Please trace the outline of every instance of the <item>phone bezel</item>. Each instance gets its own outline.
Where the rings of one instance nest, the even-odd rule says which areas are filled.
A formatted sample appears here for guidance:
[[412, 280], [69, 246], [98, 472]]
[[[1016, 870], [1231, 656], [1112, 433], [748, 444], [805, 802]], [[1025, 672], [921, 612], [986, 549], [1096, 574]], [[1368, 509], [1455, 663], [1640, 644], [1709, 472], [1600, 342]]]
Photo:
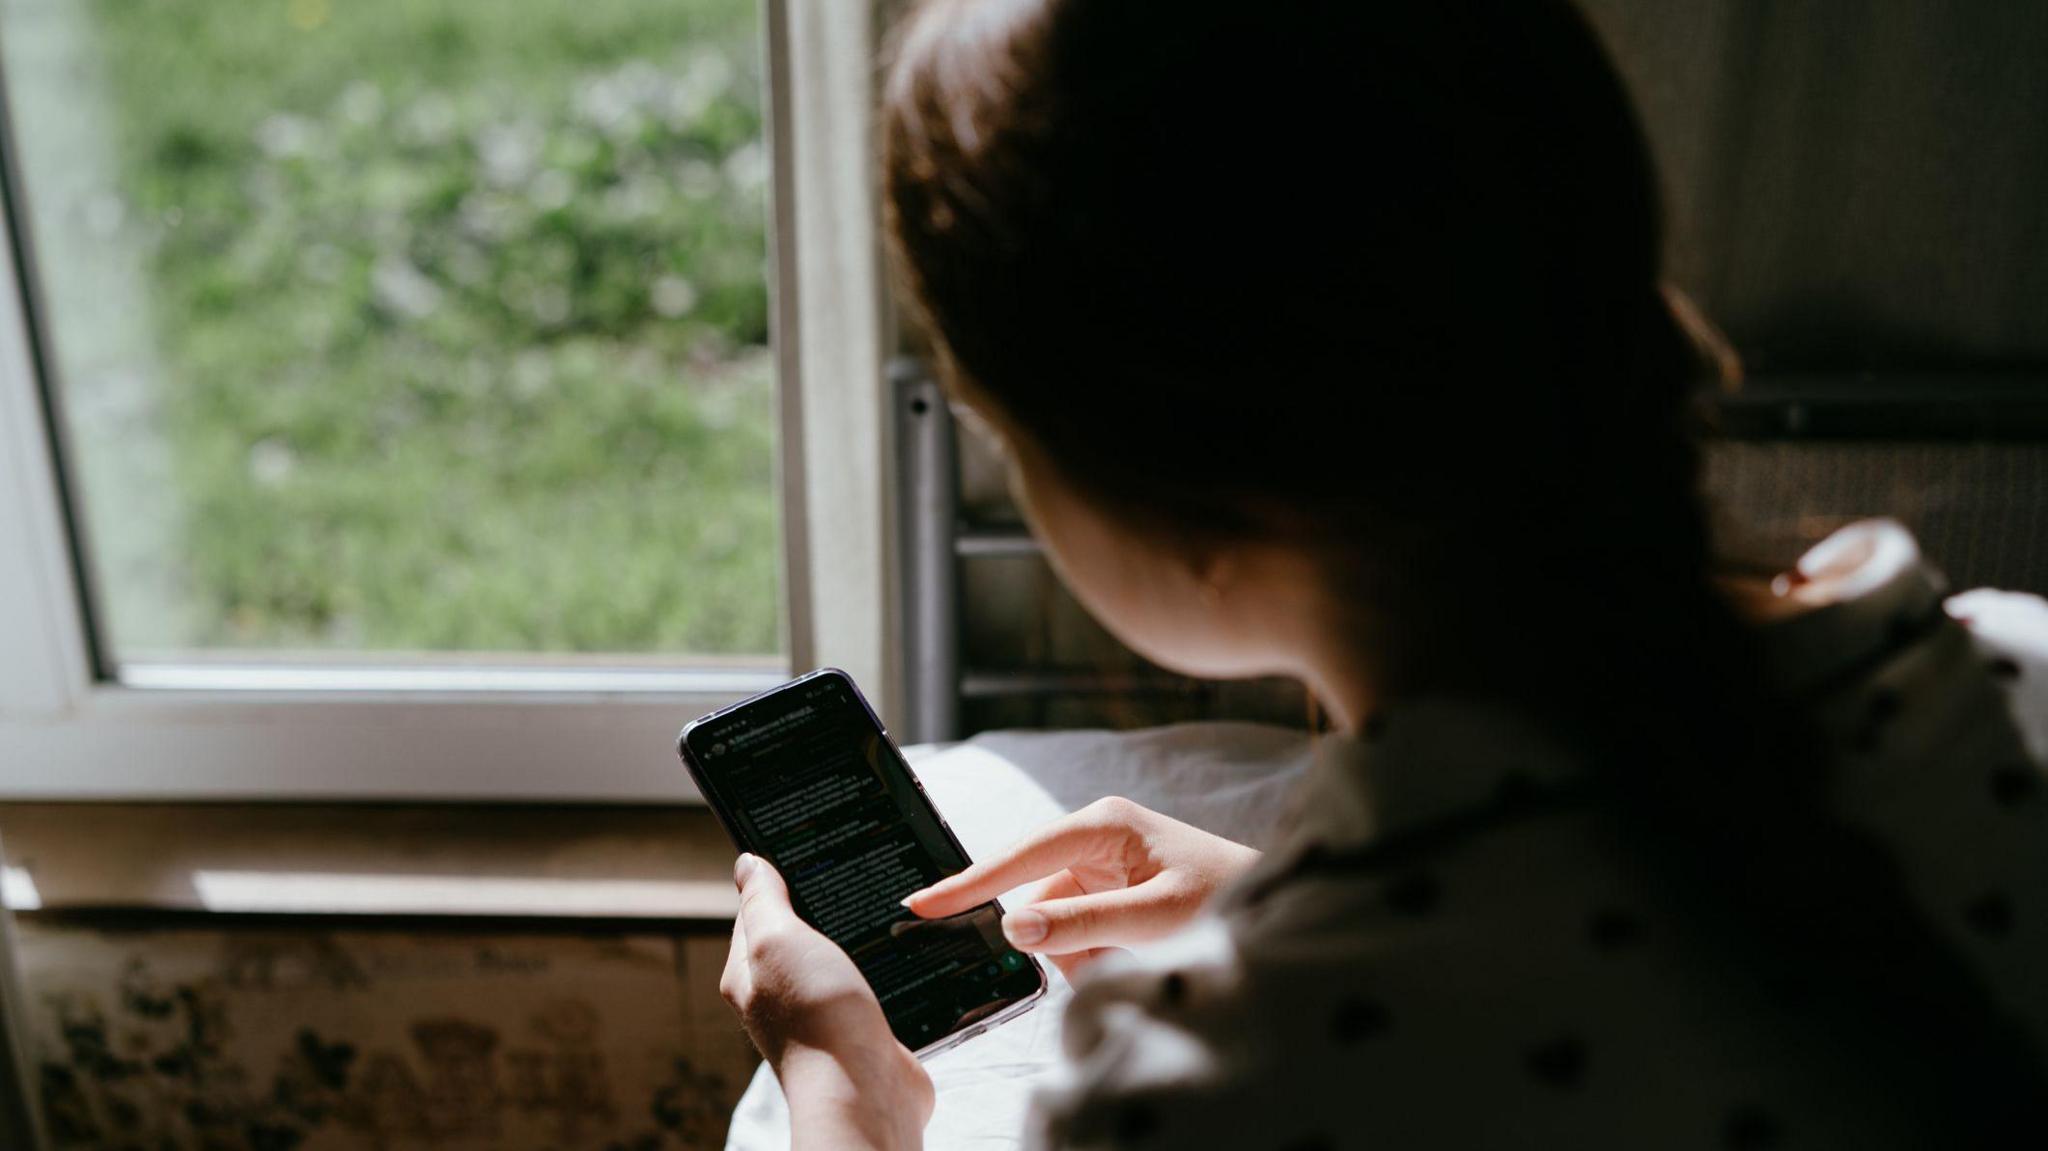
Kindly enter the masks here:
[[[744, 838], [737, 822], [689, 748], [689, 738], [693, 730], [822, 677], [837, 677], [842, 681], [888, 747], [949, 843], [971, 864], [971, 858], [943, 816], [932, 803], [922, 783], [882, 721], [850, 675], [836, 667], [822, 667], [694, 719], [683, 727], [677, 738], [677, 753], [696, 787], [737, 850], [768, 856]], [[1036, 990], [993, 1015], [951, 1031], [913, 1053], [922, 1061], [1029, 1011], [1043, 999], [1049, 988], [1048, 977], [1036, 956], [1024, 953], [1039, 982]], [[1001, 900], [995, 900], [998, 911], [1002, 910]]]

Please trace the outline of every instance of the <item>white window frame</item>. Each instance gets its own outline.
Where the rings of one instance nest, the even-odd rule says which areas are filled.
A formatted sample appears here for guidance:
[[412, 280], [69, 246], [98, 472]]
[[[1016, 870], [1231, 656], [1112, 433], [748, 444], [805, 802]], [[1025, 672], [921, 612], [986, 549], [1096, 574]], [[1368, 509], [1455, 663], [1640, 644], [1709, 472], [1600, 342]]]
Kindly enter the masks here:
[[115, 683], [101, 678], [88, 627], [87, 582], [72, 537], [51, 429], [62, 424], [46, 416], [15, 241], [0, 234], [0, 798], [698, 800], [674, 756], [673, 739], [684, 721], [819, 664], [851, 672], [887, 719], [898, 702], [889, 402], [883, 364], [885, 325], [872, 148], [875, 17], [868, 5], [837, 0], [764, 0], [776, 281], [775, 319], [789, 667], [637, 664], [598, 671], [562, 664], [477, 665], [435, 661], [397, 667], [202, 663], [134, 668]]

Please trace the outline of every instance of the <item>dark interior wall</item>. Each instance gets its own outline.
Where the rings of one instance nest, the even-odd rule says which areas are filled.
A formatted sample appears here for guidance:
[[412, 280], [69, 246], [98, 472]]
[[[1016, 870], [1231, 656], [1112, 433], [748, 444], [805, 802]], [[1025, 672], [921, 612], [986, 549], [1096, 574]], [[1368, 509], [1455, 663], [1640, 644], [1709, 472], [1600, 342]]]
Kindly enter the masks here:
[[1700, 300], [1733, 337], [1753, 372], [2048, 367], [2048, 67], [2048, 5], [2029, 0], [1581, 0], [1607, 41], [1641, 109], [1667, 185], [1672, 277]]

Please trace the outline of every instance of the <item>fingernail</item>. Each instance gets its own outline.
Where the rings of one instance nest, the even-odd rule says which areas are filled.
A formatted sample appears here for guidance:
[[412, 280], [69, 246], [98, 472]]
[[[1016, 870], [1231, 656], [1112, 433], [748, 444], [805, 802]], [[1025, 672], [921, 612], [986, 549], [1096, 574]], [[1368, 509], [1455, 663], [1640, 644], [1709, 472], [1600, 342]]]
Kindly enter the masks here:
[[1048, 920], [1040, 913], [1028, 909], [1009, 913], [1004, 918], [1002, 925], [1005, 936], [1012, 944], [1022, 947], [1037, 944], [1046, 938], [1049, 930]]
[[741, 853], [735, 861], [734, 876], [736, 886], [743, 886], [747, 879], [754, 869], [757, 861], [756, 857], [750, 853]]

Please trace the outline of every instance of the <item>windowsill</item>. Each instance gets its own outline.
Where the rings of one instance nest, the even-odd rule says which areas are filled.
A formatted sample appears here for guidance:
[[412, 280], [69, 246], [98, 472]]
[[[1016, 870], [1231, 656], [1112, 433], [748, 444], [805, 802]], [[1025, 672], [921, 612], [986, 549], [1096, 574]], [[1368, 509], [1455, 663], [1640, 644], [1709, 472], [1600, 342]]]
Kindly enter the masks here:
[[16, 910], [52, 912], [134, 911], [246, 915], [481, 917], [554, 919], [707, 920], [730, 918], [737, 903], [730, 878], [733, 852], [714, 816], [703, 807], [461, 805], [0, 803], [0, 845], [6, 850], [6, 898]]

